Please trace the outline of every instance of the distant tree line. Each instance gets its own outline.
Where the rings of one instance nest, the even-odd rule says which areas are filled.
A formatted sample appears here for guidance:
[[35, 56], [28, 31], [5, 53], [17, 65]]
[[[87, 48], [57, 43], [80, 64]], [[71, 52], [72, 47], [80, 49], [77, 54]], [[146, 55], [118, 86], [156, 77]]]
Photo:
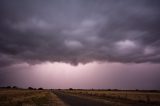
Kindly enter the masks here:
[[[0, 87], [2, 89], [23, 89], [25, 88], [21, 88], [16, 86], [7, 86], [5, 87]], [[26, 89], [31, 90], [44, 90], [42, 87], [38, 88], [29, 87]]]
[[[160, 92], [160, 90], [142, 90], [138, 89], [132, 90], [128, 90], [114, 89], [92, 89], [94, 88], [90, 89], [79, 89], [69, 88], [67, 89], [71, 91], [74, 90], [86, 90], [99, 91], [123, 91], [121, 92], [126, 91], [130, 91], [143, 92]], [[22, 88], [15, 86], [7, 86], [5, 87], [0, 87], [2, 89], [25, 89], [27, 88]], [[45, 89], [41, 87], [39, 88], [28, 87], [27, 89], [30, 90], [43, 90]], [[60, 89], [56, 89], [59, 90], [64, 90], [62, 89], [58, 88]], [[52, 90], [54, 89], [49, 89]]]
[[3, 88], [12, 89], [10, 88], [14, 89], [18, 89], [20, 87], [14, 86], [8, 86], [4, 87], [0, 87], [1, 88]]
[[29, 90], [43, 90], [43, 88], [37, 88], [39, 89], [36, 88], [28, 87]]

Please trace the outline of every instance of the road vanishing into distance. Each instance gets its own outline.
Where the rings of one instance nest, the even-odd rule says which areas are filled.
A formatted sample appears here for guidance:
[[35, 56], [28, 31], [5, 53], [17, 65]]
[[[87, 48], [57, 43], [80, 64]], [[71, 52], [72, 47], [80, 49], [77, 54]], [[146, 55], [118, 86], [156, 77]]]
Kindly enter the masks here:
[[66, 106], [160, 106], [159, 103], [153, 103], [141, 102], [137, 102], [126, 99], [127, 100], [123, 99], [115, 99], [111, 98], [113, 99], [109, 98], [111, 99], [108, 98], [106, 99], [98, 97], [88, 96], [84, 95], [74, 94], [60, 90], [61, 91], [57, 90], [56, 90], [52, 91], [52, 92], [57, 95], [59, 99], [63, 101]]
[[102, 102], [91, 99], [85, 98], [83, 98], [79, 96], [72, 95], [65, 93], [59, 92], [55, 92], [56, 95], [63, 101], [67, 104], [71, 106], [108, 106], [108, 105]]
[[58, 91], [54, 92], [62, 101], [70, 106], [112, 106], [104, 102], [96, 100], [96, 99], [85, 98], [80, 96], [71, 95], [67, 93], [59, 92], [61, 91]]

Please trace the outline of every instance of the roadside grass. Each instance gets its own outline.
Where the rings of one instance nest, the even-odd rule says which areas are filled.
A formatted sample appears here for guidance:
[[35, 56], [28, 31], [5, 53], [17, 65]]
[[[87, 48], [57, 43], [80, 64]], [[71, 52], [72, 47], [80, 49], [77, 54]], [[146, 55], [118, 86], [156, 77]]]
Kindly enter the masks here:
[[108, 99], [116, 101], [119, 101], [124, 102], [122, 101], [129, 102], [139, 103], [154, 104], [160, 104], [160, 93], [158, 92], [151, 92], [147, 91], [149, 92], [132, 91], [116, 91], [100, 90], [65, 90], [65, 92], [78, 95], [84, 95], [88, 96], [101, 98], [105, 99], [109, 100]]
[[45, 90], [28, 90], [12, 89], [0, 89], [0, 106], [54, 106], [52, 105], [57, 106], [63, 106], [63, 105], [56, 103], [59, 102], [60, 100], [58, 102], [58, 98], [55, 97], [54, 94], [49, 91]]

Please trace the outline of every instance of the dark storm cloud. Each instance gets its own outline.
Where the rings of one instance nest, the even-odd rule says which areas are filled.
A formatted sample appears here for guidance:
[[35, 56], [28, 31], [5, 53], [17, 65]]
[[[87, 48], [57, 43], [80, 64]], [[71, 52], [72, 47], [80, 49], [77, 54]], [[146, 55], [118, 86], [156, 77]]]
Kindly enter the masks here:
[[140, 0], [142, 1], [134, 0], [86, 0], [39, 0], [16, 0], [12, 1], [8, 0], [1, 0], [0, 3], [0, 66], [4, 66], [9, 65], [16, 63], [27, 62], [33, 64], [41, 62], [50, 61], [67, 62], [73, 64], [81, 63], [85, 63], [93, 61], [102, 61], [123, 62], [127, 63], [132, 62], [160, 62], [160, 47], [159, 49], [160, 41], [159, 31], [160, 25], [160, 16], [159, 7], [160, 3], [159, 0]]

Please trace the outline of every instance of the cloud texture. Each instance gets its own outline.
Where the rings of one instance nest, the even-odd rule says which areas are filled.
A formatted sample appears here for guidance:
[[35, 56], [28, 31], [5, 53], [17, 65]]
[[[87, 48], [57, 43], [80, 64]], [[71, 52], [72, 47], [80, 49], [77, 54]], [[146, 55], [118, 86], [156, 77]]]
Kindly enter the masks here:
[[160, 2], [159, 0], [113, 0], [44, 0], [16, 0], [12, 1], [8, 0], [1, 0], [0, 3], [0, 66], [6, 66], [11, 65], [17, 63], [21, 63], [26, 62], [32, 64], [34, 64], [48, 61], [53, 62], [66, 62], [75, 65], [79, 63], [86, 63], [94, 61], [103, 61], [129, 63], [140, 63], [147, 62], [160, 63], [160, 47], [159, 49], [160, 41], [160, 6], [159, 8]]

